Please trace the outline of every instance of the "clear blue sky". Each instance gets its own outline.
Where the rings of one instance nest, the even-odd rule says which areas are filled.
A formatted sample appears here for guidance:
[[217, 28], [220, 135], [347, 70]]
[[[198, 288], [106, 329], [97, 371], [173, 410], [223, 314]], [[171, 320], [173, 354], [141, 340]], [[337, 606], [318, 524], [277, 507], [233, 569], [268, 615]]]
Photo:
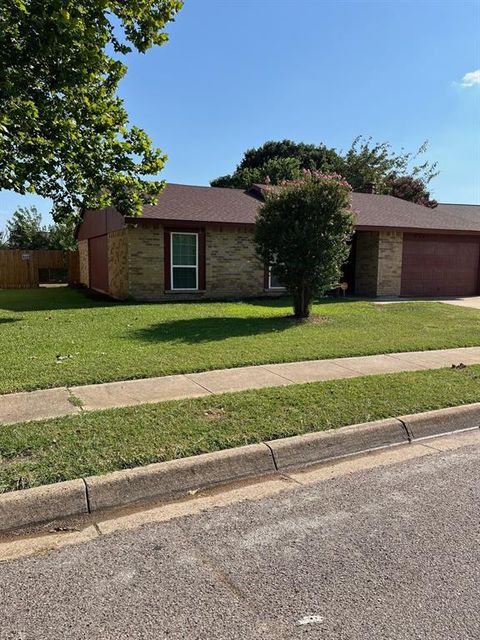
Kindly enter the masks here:
[[[435, 198], [444, 202], [480, 203], [480, 70], [480, 35], [480, 1], [406, 1], [242, 0], [187, 0], [175, 23], [169, 26], [170, 41], [166, 46], [128, 57], [129, 71], [120, 88], [133, 124], [141, 125], [170, 157], [161, 176], [170, 181], [191, 184], [208, 184], [212, 178], [232, 171], [246, 148], [262, 144], [265, 140], [286, 138], [344, 148], [359, 134], [391, 142], [396, 149], [414, 150], [427, 138], [430, 142], [428, 158], [439, 162], [440, 176], [431, 184]], [[43, 213], [49, 212], [49, 202], [4, 193], [0, 194], [0, 227], [17, 204], [36, 202]]]

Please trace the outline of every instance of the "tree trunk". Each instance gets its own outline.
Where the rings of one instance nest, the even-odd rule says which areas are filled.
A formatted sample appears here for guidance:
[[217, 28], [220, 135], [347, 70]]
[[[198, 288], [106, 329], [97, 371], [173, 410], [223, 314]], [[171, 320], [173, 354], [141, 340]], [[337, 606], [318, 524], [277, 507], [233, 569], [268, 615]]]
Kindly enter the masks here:
[[296, 318], [301, 319], [309, 318], [310, 312], [312, 297], [303, 285], [294, 295], [294, 314]]

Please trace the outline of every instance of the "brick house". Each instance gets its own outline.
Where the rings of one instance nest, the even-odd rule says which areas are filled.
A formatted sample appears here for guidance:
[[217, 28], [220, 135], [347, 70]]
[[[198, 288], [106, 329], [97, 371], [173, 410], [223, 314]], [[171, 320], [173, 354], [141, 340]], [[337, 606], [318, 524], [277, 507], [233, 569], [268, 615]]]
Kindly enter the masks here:
[[[119, 299], [130, 297], [138, 300], [155, 301], [276, 296], [283, 291], [273, 274], [256, 259], [253, 235], [256, 216], [262, 200], [262, 186], [257, 185], [249, 192], [233, 189], [168, 184], [155, 205], [145, 206], [142, 218], [125, 218], [112, 208], [85, 212], [77, 231], [80, 259], [81, 283]], [[350, 258], [344, 270], [344, 279], [349, 283], [349, 292], [366, 296], [464, 296], [479, 294], [480, 242], [480, 205], [440, 205], [433, 210], [389, 196], [366, 193], [352, 193], [352, 200], [357, 219]]]

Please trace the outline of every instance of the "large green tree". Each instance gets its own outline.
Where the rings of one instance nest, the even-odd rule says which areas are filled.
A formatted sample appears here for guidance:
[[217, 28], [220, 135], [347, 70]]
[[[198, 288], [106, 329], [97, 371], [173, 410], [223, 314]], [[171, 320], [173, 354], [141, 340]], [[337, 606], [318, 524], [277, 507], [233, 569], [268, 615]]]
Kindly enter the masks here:
[[288, 140], [267, 142], [260, 147], [247, 150], [239, 164], [233, 173], [216, 179], [211, 182], [212, 186], [217, 186], [248, 189], [256, 182], [268, 182], [279, 185], [283, 180], [294, 180], [302, 170], [318, 170], [324, 172], [335, 172], [343, 176], [356, 191], [362, 191], [373, 184], [378, 193], [389, 194], [431, 207], [436, 206], [436, 202], [431, 199], [427, 186], [437, 173], [436, 163], [418, 161], [427, 149], [425, 142], [415, 153], [395, 152], [389, 143], [376, 143], [370, 138], [357, 137], [346, 151], [337, 151], [322, 144], [318, 145], [299, 143]]
[[167, 39], [164, 27], [182, 7], [182, 0], [0, 0], [0, 187], [21, 193], [34, 192], [54, 200], [54, 215], [59, 218], [82, 206], [98, 207], [114, 204], [121, 213], [132, 215], [140, 214], [143, 203], [152, 202], [163, 186], [161, 181], [148, 181], [148, 176], [156, 176], [163, 166], [165, 157], [158, 148], [153, 148], [150, 139], [142, 129], [130, 125], [123, 103], [115, 91], [127, 69], [124, 58], [133, 48], [144, 54], [152, 45], [162, 45]]
[[[388, 142], [378, 143], [369, 138], [357, 137], [346, 152], [340, 154], [340, 160], [336, 167], [336, 171], [346, 179], [355, 191], [363, 191], [368, 184], [373, 184], [377, 193], [390, 194], [416, 203], [434, 207], [437, 203], [431, 199], [427, 186], [434, 177], [438, 175], [437, 164], [419, 160], [427, 150], [427, 142], [424, 143], [413, 153], [403, 151], [396, 153]], [[408, 189], [407, 184], [412, 185]]]
[[73, 250], [77, 248], [77, 244], [74, 234], [77, 221], [76, 216], [65, 217], [49, 226], [42, 225], [42, 217], [34, 205], [30, 207], [20, 207], [15, 210], [11, 218], [7, 222], [5, 231], [0, 234], [0, 248], [7, 249], [50, 249]]
[[338, 282], [342, 266], [347, 260], [350, 249], [349, 243], [354, 225], [354, 215], [351, 209], [351, 187], [339, 176], [307, 171], [300, 179], [267, 190], [265, 203], [261, 206], [257, 220], [255, 235], [257, 254], [264, 264], [274, 266], [276, 275], [293, 297], [295, 318], [305, 318], [309, 316], [312, 302], [315, 296], [322, 295]]
[[30, 207], [19, 207], [13, 214], [11, 218], [6, 225], [6, 244], [9, 249], [49, 249], [48, 229], [42, 225], [42, 216], [37, 210], [35, 206]]
[[336, 150], [327, 148], [323, 143], [319, 145], [299, 143], [286, 139], [282, 141], [268, 141], [258, 148], [252, 148], [247, 150], [235, 171], [231, 174], [215, 179], [211, 182], [212, 186], [230, 187], [247, 189], [257, 182], [263, 183], [267, 177], [272, 184], [278, 184], [284, 180], [293, 180], [298, 178], [302, 170], [318, 170], [326, 172], [335, 170], [340, 160]]

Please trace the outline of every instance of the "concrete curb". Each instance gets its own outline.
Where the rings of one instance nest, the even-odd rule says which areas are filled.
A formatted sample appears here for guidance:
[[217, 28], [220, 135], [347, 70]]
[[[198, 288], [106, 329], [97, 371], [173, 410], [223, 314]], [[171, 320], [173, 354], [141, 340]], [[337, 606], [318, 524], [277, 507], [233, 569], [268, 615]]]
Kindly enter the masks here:
[[264, 444], [256, 444], [185, 458], [111, 473], [107, 475], [89, 477], [85, 479], [90, 509], [92, 513], [102, 510], [151, 499], [168, 499], [184, 495], [191, 491], [252, 477], [274, 473], [275, 469], [271, 453]]
[[404, 444], [420, 439], [457, 431], [480, 427], [480, 403], [344, 427], [338, 429], [302, 435], [186, 458], [55, 484], [0, 495], [0, 532], [79, 515], [83, 515], [151, 500], [165, 500], [182, 497], [190, 492], [217, 486], [235, 481], [254, 478], [383, 448]]
[[344, 427], [338, 429], [313, 433], [271, 441], [267, 443], [271, 450], [278, 470], [289, 469], [317, 463], [365, 451], [410, 442], [407, 433], [402, 423], [396, 419], [385, 420]]
[[10, 492], [0, 496], [0, 531], [23, 527], [42, 522], [65, 518], [72, 516], [84, 515], [89, 513], [86, 495], [85, 484], [82, 478], [50, 485], [46, 485], [25, 490]]
[[473, 428], [480, 426], [480, 403], [466, 405], [423, 413], [403, 416], [398, 418], [405, 426], [409, 434], [411, 439], [418, 439], [449, 432], [454, 431]]

